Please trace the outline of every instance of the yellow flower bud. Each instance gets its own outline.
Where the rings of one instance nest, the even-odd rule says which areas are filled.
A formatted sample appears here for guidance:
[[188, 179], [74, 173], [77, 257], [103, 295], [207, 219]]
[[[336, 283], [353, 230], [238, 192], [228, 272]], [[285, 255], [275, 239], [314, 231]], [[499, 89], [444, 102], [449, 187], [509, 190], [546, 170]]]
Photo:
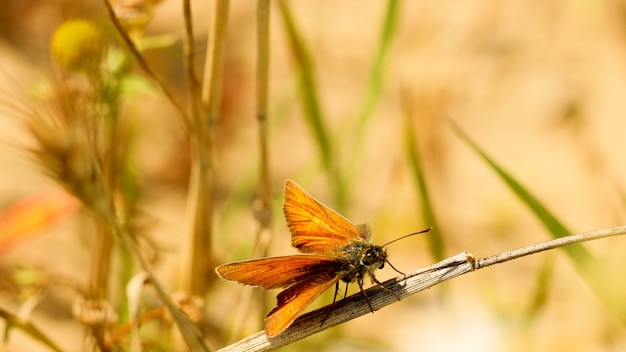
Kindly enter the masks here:
[[51, 42], [51, 51], [53, 56], [61, 67], [69, 71], [91, 70], [98, 67], [102, 59], [105, 48], [105, 38], [102, 32], [93, 22], [83, 19], [73, 19], [65, 22], [58, 27], [53, 35]]

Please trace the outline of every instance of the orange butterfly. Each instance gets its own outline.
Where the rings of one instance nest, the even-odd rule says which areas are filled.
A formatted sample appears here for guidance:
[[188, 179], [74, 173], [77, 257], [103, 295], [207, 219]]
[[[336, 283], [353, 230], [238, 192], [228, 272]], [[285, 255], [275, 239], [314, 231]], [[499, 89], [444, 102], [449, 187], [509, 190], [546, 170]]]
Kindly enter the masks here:
[[285, 195], [283, 209], [287, 223], [292, 235], [292, 245], [302, 252], [311, 254], [263, 258], [225, 264], [216, 268], [217, 275], [222, 278], [268, 289], [285, 288], [277, 297], [277, 306], [267, 315], [265, 331], [268, 337], [273, 337], [284, 331], [295, 320], [299, 314], [327, 289], [335, 284], [335, 299], [340, 279], [348, 284], [356, 281], [364, 295], [363, 284], [367, 273], [376, 284], [381, 284], [374, 275], [375, 270], [383, 267], [387, 262], [387, 253], [383, 246], [374, 245], [370, 242], [371, 232], [368, 224], [354, 225], [339, 214], [316, 200], [293, 181], [287, 180], [285, 184]]

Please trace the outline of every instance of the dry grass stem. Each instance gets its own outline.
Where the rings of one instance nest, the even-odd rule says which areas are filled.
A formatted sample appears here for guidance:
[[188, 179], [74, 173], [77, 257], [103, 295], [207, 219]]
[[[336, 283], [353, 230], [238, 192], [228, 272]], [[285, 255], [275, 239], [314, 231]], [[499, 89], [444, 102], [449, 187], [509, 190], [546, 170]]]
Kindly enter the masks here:
[[162, 78], [154, 71], [152, 69], [139, 50], [120, 22], [112, 5], [109, 0], [102, 0], [105, 6], [110, 19], [112, 23], [122, 38], [129, 50], [140, 66], [148, 76], [154, 80], [184, 119], [187, 126], [190, 126], [190, 119], [182, 104], [176, 98], [167, 88]]

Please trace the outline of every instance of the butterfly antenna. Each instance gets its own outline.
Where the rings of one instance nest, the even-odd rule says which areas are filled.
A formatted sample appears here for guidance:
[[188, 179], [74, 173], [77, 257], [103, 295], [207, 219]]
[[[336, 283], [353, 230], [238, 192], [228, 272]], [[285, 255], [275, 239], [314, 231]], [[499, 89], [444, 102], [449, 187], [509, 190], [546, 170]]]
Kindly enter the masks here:
[[431, 231], [434, 228], [430, 227], [426, 229], [421, 231], [402, 236], [391, 241], [390, 241], [380, 247], [384, 247], [399, 240], [412, 236], [424, 233]]

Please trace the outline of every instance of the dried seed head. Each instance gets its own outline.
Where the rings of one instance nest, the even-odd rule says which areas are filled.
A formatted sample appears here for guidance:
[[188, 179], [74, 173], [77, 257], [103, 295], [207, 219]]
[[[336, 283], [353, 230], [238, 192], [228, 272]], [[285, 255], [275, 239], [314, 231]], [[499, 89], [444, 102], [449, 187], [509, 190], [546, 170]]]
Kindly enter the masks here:
[[[192, 322], [198, 324], [203, 320], [204, 316], [204, 308], [205, 304], [204, 299], [198, 296], [192, 295], [186, 292], [179, 291], [171, 294], [171, 298], [173, 303], [186, 315], [187, 315]], [[170, 316], [168, 311], [166, 316], [167, 320], [171, 320]]]
[[154, 14], [154, 7], [155, 1], [145, 0], [118, 0], [112, 5], [116, 15], [123, 27], [127, 30], [131, 37], [135, 37], [140, 35], [153, 18]]
[[38, 145], [33, 151], [48, 174], [63, 185], [88, 207], [99, 212], [107, 210], [107, 194], [101, 166], [100, 138], [101, 129], [96, 126], [102, 123], [97, 111], [91, 102], [89, 90], [74, 82], [68, 81], [64, 84], [56, 86], [45, 106], [33, 110], [31, 118], [28, 122], [28, 127]]
[[82, 298], [75, 301], [72, 307], [72, 313], [75, 319], [86, 326], [96, 326], [105, 327], [115, 323], [119, 319], [111, 304], [107, 301], [94, 299], [82, 299]]

